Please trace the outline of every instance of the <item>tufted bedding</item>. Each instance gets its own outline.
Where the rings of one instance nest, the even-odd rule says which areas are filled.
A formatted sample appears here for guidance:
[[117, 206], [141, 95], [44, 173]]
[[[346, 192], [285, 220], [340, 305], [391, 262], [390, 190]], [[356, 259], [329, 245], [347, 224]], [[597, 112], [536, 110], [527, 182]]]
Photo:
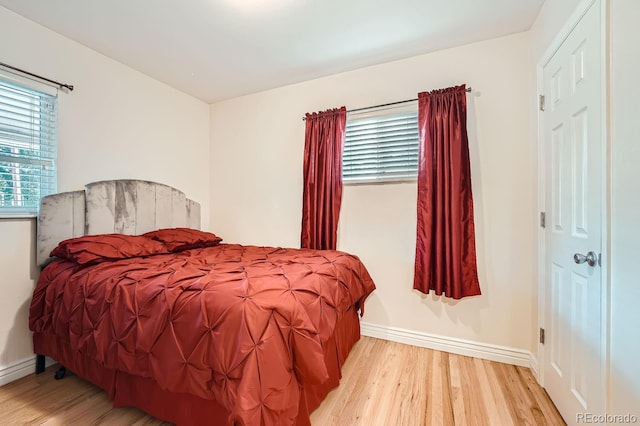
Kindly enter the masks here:
[[54, 260], [41, 273], [30, 308], [30, 327], [34, 333], [35, 353], [51, 356], [106, 390], [117, 405], [136, 405], [161, 418], [178, 423], [193, 424], [195, 414], [216, 416], [200, 420], [206, 424], [280, 425], [309, 423], [308, 414], [337, 382], [340, 368], [351, 346], [359, 336], [357, 313], [375, 287], [366, 269], [356, 256], [336, 251], [319, 251], [219, 244], [215, 246], [146, 255], [81, 263], [65, 259]]

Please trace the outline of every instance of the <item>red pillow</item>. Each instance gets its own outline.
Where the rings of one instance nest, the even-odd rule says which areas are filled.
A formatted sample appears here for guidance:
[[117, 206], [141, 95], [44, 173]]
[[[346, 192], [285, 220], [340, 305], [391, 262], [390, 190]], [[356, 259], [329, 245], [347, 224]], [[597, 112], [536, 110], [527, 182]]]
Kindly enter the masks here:
[[162, 243], [172, 252], [176, 252], [189, 249], [217, 246], [223, 239], [212, 233], [189, 228], [167, 228], [146, 233], [141, 235]]
[[74, 261], [79, 264], [99, 263], [104, 261], [122, 259], [145, 256], [169, 252], [167, 248], [160, 242], [156, 241], [140, 236], [135, 236], [119, 234], [102, 234], [98, 235], [90, 235], [64, 240], [49, 255]]

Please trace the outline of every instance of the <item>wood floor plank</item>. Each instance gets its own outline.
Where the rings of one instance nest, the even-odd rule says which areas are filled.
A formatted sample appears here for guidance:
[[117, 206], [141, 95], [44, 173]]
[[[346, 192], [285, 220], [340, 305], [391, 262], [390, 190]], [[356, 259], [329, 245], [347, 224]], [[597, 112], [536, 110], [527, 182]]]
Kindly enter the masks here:
[[508, 408], [504, 402], [507, 395], [504, 394], [500, 385], [498, 379], [492, 366], [493, 362], [486, 360], [475, 359], [478, 369], [482, 368], [483, 373], [481, 376], [481, 380], [483, 392], [483, 397], [487, 403], [489, 414], [490, 416], [489, 420], [491, 424], [500, 424], [506, 426], [511, 426], [515, 425], [512, 417], [509, 412]]
[[484, 425], [490, 425], [489, 418], [483, 395], [488, 390], [481, 387], [479, 376], [479, 372], [476, 368], [472, 358], [467, 356], [459, 356], [461, 365], [463, 366], [462, 370], [463, 384], [463, 398], [469, 424]]
[[427, 418], [426, 425], [431, 425], [435, 426], [442, 425], [454, 425], [454, 411], [452, 399], [451, 371], [449, 361], [450, 354], [445, 352], [431, 351], [433, 354], [431, 366], [431, 373], [432, 381], [431, 392], [428, 399], [426, 418]]
[[462, 380], [461, 374], [461, 368], [459, 364], [459, 357], [453, 354], [448, 356], [449, 362], [449, 370], [451, 386], [450, 392], [454, 418], [457, 424], [467, 425], [468, 423], [463, 398], [462, 387], [466, 385]]
[[428, 396], [427, 377], [428, 367], [430, 362], [429, 351], [425, 351], [417, 347], [410, 347], [405, 351], [406, 356], [401, 365], [400, 378], [396, 391], [393, 397], [392, 409], [388, 417], [390, 425], [392, 420], [398, 424], [402, 425], [413, 424], [420, 424], [424, 417], [424, 409]]
[[[330, 392], [319, 408], [311, 414], [312, 426], [382, 426], [517, 425], [560, 425], [565, 424], [543, 388], [539, 386], [529, 369], [371, 338], [363, 337], [354, 347], [343, 367], [343, 376], [339, 387]], [[134, 408], [113, 408], [105, 393], [96, 387], [71, 374], [59, 381], [52, 380], [55, 367], [51, 367], [41, 375], [31, 375], [0, 388], [0, 424], [23, 425], [119, 425], [128, 426], [169, 425]]]
[[530, 392], [535, 404], [534, 410], [539, 421], [538, 425], [554, 425], [563, 424], [563, 419], [556, 407], [552, 404], [549, 404], [550, 399], [545, 389], [540, 386], [529, 369], [519, 367], [518, 371], [524, 384], [526, 385], [528, 392]]
[[[11, 388], [7, 389], [8, 397], [0, 393], [2, 417], [7, 419], [8, 423], [23, 424], [43, 424], [49, 418], [51, 413], [60, 414], [84, 402], [88, 398], [103, 391], [93, 386], [88, 388], [87, 383], [74, 376], [69, 376], [65, 382], [53, 380], [53, 369], [46, 373], [49, 377], [49, 381], [39, 385], [35, 382], [27, 393], [20, 392], [13, 394]], [[0, 390], [4, 390], [4, 386]]]

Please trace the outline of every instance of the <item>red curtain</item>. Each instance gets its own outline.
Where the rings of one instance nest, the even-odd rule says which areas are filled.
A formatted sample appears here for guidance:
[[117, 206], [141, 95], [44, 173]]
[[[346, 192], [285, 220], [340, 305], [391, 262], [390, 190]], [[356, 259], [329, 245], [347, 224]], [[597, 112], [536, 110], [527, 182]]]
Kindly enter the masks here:
[[303, 175], [304, 180], [301, 243], [302, 248], [335, 250], [337, 243], [337, 229], [342, 196], [342, 155], [345, 137], [346, 115], [346, 107], [329, 110], [320, 113], [306, 114], [306, 124]]
[[466, 91], [465, 85], [418, 94], [418, 123], [420, 139], [418, 180], [418, 214], [414, 288], [426, 294], [433, 290], [435, 294], [457, 299], [481, 294], [477, 273], [473, 205], [468, 142], [466, 126]]

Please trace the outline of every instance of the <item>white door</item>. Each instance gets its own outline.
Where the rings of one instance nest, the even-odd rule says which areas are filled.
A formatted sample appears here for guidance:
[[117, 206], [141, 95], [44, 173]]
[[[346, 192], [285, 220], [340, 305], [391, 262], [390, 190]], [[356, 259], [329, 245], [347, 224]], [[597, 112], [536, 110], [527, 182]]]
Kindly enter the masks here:
[[568, 424], [584, 423], [585, 413], [604, 414], [603, 381], [601, 369], [601, 293], [602, 280], [599, 260], [602, 244], [602, 218], [603, 128], [601, 10], [597, 0], [590, 8], [543, 69], [545, 104], [544, 108], [545, 190], [546, 223], [545, 236], [545, 302], [544, 386]]

